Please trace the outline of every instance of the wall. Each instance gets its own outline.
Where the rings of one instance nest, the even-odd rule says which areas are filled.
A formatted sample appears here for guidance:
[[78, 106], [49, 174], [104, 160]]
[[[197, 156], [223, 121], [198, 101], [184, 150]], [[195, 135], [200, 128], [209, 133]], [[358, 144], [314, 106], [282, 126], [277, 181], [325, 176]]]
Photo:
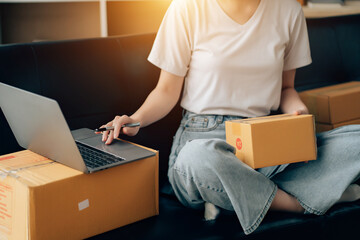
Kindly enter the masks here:
[[[0, 3], [0, 43], [19, 43], [49, 40], [63, 40], [70, 39], [100, 37], [100, 15], [99, 2], [84, 2], [24, 3]], [[170, 4], [171, 0], [148, 0], [144, 1], [107, 1], [107, 12], [108, 34], [109, 36], [141, 33], [156, 32], [167, 9]]]
[[171, 0], [163, 0], [153, 1], [147, 0], [149, 1], [110, 1], [107, 3], [108, 15], [108, 34], [110, 35], [134, 34], [139, 33], [155, 32], [157, 31], [164, 15], [167, 9], [171, 2]]
[[19, 3], [1, 4], [0, 15], [2, 18], [1, 24], [2, 28], [2, 43], [13, 43], [28, 42], [46, 40], [55, 40], [81, 38], [96, 37], [100, 36], [99, 5], [97, 2], [81, 2], [79, 3]]

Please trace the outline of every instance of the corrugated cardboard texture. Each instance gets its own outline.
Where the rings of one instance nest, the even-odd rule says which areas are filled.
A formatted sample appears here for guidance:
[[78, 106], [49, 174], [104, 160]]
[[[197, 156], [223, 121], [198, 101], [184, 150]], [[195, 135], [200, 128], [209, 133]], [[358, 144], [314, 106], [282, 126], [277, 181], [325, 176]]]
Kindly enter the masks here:
[[292, 115], [279, 115], [267, 117], [253, 118], [243, 120], [238, 120], [226, 122], [226, 138], [227, 142], [236, 148], [236, 156], [246, 164], [253, 168], [258, 168], [296, 162], [312, 160], [316, 160], [316, 146], [314, 128], [314, 121], [312, 115], [302, 115], [298, 116]]
[[4, 217], [0, 221], [0, 235], [9, 239], [83, 239], [158, 214], [158, 155], [90, 174], [86, 174], [49, 160], [30, 151], [23, 151], [0, 157], [0, 166], [2, 178], [0, 182], [0, 191], [7, 193], [0, 200], [0, 204], [4, 209], [0, 209], [0, 218]]
[[319, 88], [299, 93], [302, 100], [308, 108], [311, 114], [314, 114], [316, 122], [322, 123], [333, 124], [352, 120], [360, 118], [360, 82], [349, 82], [347, 83], [335, 85], [328, 87]]

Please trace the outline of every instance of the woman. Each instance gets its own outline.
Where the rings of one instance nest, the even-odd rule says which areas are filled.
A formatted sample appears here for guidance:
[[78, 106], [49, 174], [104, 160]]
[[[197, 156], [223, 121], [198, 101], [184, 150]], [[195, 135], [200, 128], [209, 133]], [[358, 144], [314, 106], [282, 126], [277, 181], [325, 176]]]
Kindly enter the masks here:
[[173, 0], [162, 22], [148, 60], [161, 69], [159, 81], [142, 106], [131, 116], [116, 116], [114, 120], [103, 126], [115, 126], [114, 131], [103, 132], [103, 141], [109, 144], [122, 133], [132, 136], [138, 133], [139, 128], [121, 128], [122, 124], [138, 122], [144, 127], [166, 116], [176, 104], [183, 88], [181, 105], [184, 109], [184, 115], [174, 140], [169, 161], [169, 180], [178, 199], [186, 206], [202, 210], [206, 202], [224, 209], [235, 211], [245, 233], [249, 234], [257, 228], [269, 209], [322, 214], [340, 200], [356, 200], [359, 196], [359, 186], [351, 184], [359, 177], [360, 165], [359, 157], [360, 131], [359, 125], [340, 129], [318, 136], [318, 160], [309, 162], [271, 167], [254, 170], [244, 164], [235, 157], [233, 148], [225, 142], [225, 121], [247, 117], [264, 116], [279, 108], [285, 113], [302, 114], [308, 112], [294, 88], [295, 69], [310, 64], [311, 60], [306, 25], [301, 6], [294, 0]]

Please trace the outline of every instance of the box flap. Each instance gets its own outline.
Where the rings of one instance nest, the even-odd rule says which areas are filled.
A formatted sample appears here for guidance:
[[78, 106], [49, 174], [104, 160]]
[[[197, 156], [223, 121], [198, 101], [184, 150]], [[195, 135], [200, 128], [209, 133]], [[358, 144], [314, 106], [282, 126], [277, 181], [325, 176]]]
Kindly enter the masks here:
[[360, 87], [360, 82], [354, 81], [353, 82], [349, 82], [341, 84], [334, 85], [326, 87], [323, 87], [305, 91], [301, 93], [306, 93], [310, 95], [329, 95], [333, 94], [335, 95], [343, 93], [341, 92], [352, 91], [359, 91]]
[[298, 115], [290, 114], [278, 114], [280, 115], [276, 115], [260, 117], [244, 119], [233, 120], [230, 122], [236, 122], [246, 124], [252, 124], [267, 123], [267, 122], [287, 120], [295, 118], [305, 118], [309, 116], [309, 114]]
[[5, 176], [11, 176], [22, 182], [24, 184], [31, 187], [38, 186], [61, 180], [67, 178], [78, 175], [83, 174], [82, 172], [73, 169], [65, 166], [61, 164], [48, 159], [29, 150], [25, 150], [6, 155], [0, 157], [0, 175]]

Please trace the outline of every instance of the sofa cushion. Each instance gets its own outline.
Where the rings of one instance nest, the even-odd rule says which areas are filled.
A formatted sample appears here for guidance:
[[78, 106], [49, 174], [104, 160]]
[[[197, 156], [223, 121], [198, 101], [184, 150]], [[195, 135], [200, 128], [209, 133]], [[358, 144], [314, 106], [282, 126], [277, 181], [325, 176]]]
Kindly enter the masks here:
[[340, 50], [341, 58], [343, 65], [345, 74], [344, 78], [349, 81], [356, 80], [360, 81], [360, 29], [359, 25], [360, 19], [360, 15], [355, 15], [353, 16], [349, 16], [343, 19], [337, 18], [332, 19], [336, 37], [337, 42]]
[[118, 108], [119, 104], [126, 101], [127, 85], [122, 83], [122, 72], [126, 72], [125, 67], [123, 63], [126, 57], [115, 38], [107, 39], [94, 39], [78, 41], [67, 41], [60, 44], [56, 42], [38, 44], [33, 47], [36, 54], [38, 65], [38, 77], [41, 84], [43, 94], [58, 101], [67, 120], [71, 128], [79, 128], [92, 123], [91, 118], [96, 118], [95, 116], [113, 112]]
[[[37, 77], [37, 68], [36, 57], [32, 48], [31, 44], [25, 44], [20, 46], [13, 44], [15, 45], [9, 45], [5, 47], [0, 48], [0, 81], [4, 83], [24, 89], [32, 92], [42, 94], [40, 83]], [[0, 130], [1, 134], [0, 145], [0, 155], [1, 155], [21, 150], [22, 148], [18, 144], [1, 110], [0, 112]]]
[[312, 64], [304, 67], [297, 70], [295, 85], [297, 90], [300, 91], [336, 84], [348, 81], [352, 81], [360, 79], [360, 69], [359, 65], [360, 59], [360, 29], [359, 25], [360, 21], [360, 15], [345, 16], [315, 19], [307, 19], [308, 32], [311, 51], [311, 55], [313, 60]]
[[202, 211], [185, 208], [175, 199], [165, 195], [160, 195], [160, 215], [147, 219], [89, 238], [89, 240], [112, 239], [142, 239], [140, 240], [165, 239], [179, 240], [188, 239], [283, 239], [297, 239], [301, 240], [308, 239], [352, 239], [358, 232], [357, 226], [360, 222], [359, 218], [360, 214], [360, 201], [353, 203], [335, 205], [328, 213], [322, 216], [306, 215], [296, 213], [278, 212], [269, 212], [258, 229], [249, 235], [245, 235], [236, 216], [229, 212], [221, 213], [215, 221], [204, 221]]

